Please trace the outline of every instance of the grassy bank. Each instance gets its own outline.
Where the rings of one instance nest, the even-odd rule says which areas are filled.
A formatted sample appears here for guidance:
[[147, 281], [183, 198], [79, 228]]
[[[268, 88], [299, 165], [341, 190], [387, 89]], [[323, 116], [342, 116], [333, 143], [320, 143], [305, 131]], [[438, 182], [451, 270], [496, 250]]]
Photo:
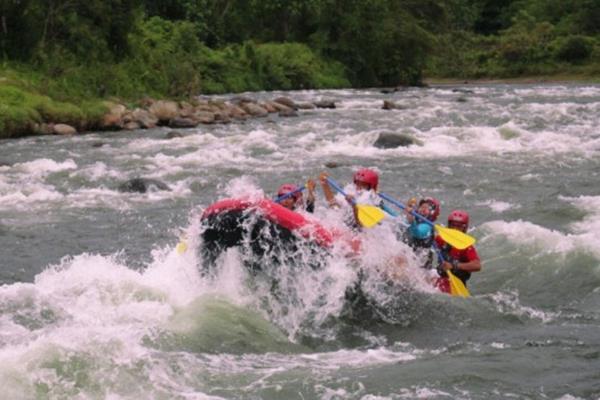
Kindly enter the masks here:
[[59, 52], [37, 64], [0, 63], [0, 138], [4, 138], [43, 133], [42, 123], [65, 123], [82, 131], [96, 128], [106, 110], [103, 100], [111, 100], [132, 105], [148, 96], [157, 99], [186, 99], [194, 95], [266, 90], [316, 89], [350, 87], [342, 64], [319, 57], [306, 45], [294, 43], [256, 45], [252, 42], [230, 46], [220, 50], [209, 49], [199, 42], [185, 23], [174, 24], [164, 20], [148, 20], [131, 39], [132, 46], [130, 56], [118, 62], [94, 62], [84, 65]]
[[[0, 74], [0, 138], [6, 138], [45, 133], [42, 124], [48, 122], [62, 123], [70, 125], [80, 130], [94, 129], [107, 109], [101, 101], [90, 99], [78, 101], [74, 100], [61, 101], [40, 93], [35, 84], [21, 78], [11, 70], [2, 70]], [[13, 76], [7, 79], [7, 75]]]

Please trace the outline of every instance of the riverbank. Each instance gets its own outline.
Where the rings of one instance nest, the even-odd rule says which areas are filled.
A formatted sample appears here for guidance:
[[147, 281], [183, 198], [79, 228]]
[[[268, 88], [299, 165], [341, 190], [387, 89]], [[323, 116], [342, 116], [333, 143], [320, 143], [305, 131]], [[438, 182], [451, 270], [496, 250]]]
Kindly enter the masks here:
[[429, 86], [452, 85], [477, 85], [500, 84], [537, 84], [578, 83], [600, 84], [600, 76], [595, 76], [579, 74], [557, 74], [553, 75], [527, 76], [510, 78], [480, 78], [466, 79], [448, 78], [428, 77], [423, 80], [424, 84]]
[[98, 99], [76, 103], [58, 101], [51, 98], [9, 83], [0, 84], [0, 138], [9, 138], [36, 135], [72, 135], [89, 131], [105, 131], [151, 129], [161, 125], [176, 128], [190, 128], [203, 124], [225, 124], [250, 118], [261, 118], [275, 113], [282, 117], [296, 117], [300, 109], [335, 108], [335, 103], [327, 101], [320, 101], [309, 103], [297, 103], [287, 97], [280, 97], [267, 101], [259, 101], [243, 96], [233, 96], [227, 101], [208, 98], [193, 97], [183, 100], [159, 100], [147, 97], [132, 103], [113, 98], [104, 100]]
[[[243, 96], [232, 96], [230, 101], [203, 99], [192, 97], [182, 100], [159, 100], [148, 97], [132, 101], [115, 98], [80, 100], [75, 99], [57, 100], [39, 93], [35, 83], [10, 77], [0, 77], [0, 139], [36, 135], [70, 135], [92, 131], [132, 130], [153, 128], [157, 126], [168, 126], [174, 128], [190, 128], [201, 124], [228, 123], [249, 118], [259, 118], [275, 113], [282, 117], [296, 117], [298, 110], [316, 108], [335, 108], [335, 103], [326, 102], [299, 104], [288, 98], [280, 98], [269, 101], [259, 102]], [[447, 86], [513, 84], [600, 83], [600, 77], [578, 74], [559, 74], [544, 76], [528, 76], [513, 78], [460, 79], [431, 77], [423, 79], [424, 86]], [[387, 109], [395, 108], [388, 105]]]

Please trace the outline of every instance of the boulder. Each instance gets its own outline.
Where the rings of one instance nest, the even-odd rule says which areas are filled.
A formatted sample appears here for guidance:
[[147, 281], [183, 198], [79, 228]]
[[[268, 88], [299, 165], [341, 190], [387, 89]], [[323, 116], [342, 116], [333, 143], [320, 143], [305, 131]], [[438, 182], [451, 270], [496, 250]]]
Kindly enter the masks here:
[[100, 127], [103, 129], [121, 129], [123, 124], [122, 120], [127, 110], [125, 106], [121, 104], [112, 103], [108, 102], [109, 103], [105, 103], [109, 110], [102, 118], [100, 122]]
[[53, 125], [53, 133], [59, 135], [73, 135], [77, 133], [77, 130], [73, 127], [69, 125], [65, 124], [57, 124]]
[[333, 169], [333, 168], [337, 168], [341, 166], [341, 164], [337, 162], [329, 161], [331, 162], [327, 162], [323, 165], [325, 165], [325, 167]]
[[165, 139], [170, 139], [184, 137], [184, 136], [181, 132], [173, 130], [174, 131], [169, 131], [166, 135]]
[[275, 99], [274, 98], [273, 102], [284, 105], [285, 106], [294, 109], [296, 109], [296, 103], [292, 100], [286, 97], [279, 97]]
[[245, 119], [248, 115], [248, 113], [243, 109], [242, 108], [232, 104], [233, 105], [228, 105], [226, 109], [223, 111], [226, 111], [229, 116], [235, 119]]
[[214, 108], [214, 106], [207, 103], [203, 103], [196, 105], [194, 108], [195, 112], [201, 111], [212, 112], [213, 112]]
[[211, 124], [215, 122], [215, 115], [213, 112], [207, 111], [196, 111], [194, 115], [194, 119], [199, 123], [206, 124]]
[[154, 115], [158, 120], [164, 123], [168, 122], [170, 120], [179, 116], [179, 108], [176, 102], [170, 101], [160, 100], [152, 104], [148, 111]]
[[126, 123], [125, 124], [123, 127], [124, 130], [133, 131], [131, 130], [136, 130], [140, 129], [140, 125], [135, 121], [130, 121]]
[[231, 122], [231, 119], [228, 114], [224, 111], [219, 111], [214, 113], [214, 122], [217, 123], [223, 124], [227, 124]]
[[310, 109], [315, 109], [315, 105], [311, 103], [297, 103], [295, 109], [301, 109], [305, 110]]
[[269, 102], [266, 102], [258, 104], [265, 109], [269, 113], [274, 113], [278, 111], [278, 109]]
[[183, 101], [182, 100], [179, 104], [180, 111], [179, 116], [187, 118], [191, 117], [195, 111], [195, 108], [190, 103]]
[[175, 128], [192, 128], [198, 125], [198, 123], [195, 119], [189, 118], [179, 117], [175, 117], [169, 121], [169, 126]]
[[121, 192], [146, 193], [148, 191], [153, 190], [157, 191], [159, 190], [168, 191], [170, 190], [169, 186], [159, 180], [146, 178], [134, 178], [124, 182], [118, 186], [118, 190]]
[[406, 134], [384, 133], [380, 133], [378, 139], [374, 142], [374, 147], [385, 149], [388, 149], [400, 147], [406, 147], [412, 145], [421, 145], [422, 143], [410, 135]]
[[257, 104], [253, 103], [244, 103], [239, 106], [243, 109], [243, 110], [247, 112], [249, 115], [257, 117], [266, 117], [268, 114], [267, 110]]
[[297, 111], [293, 109], [289, 109], [286, 111], [281, 111], [277, 114], [281, 117], [298, 117], [299, 115]]
[[333, 101], [326, 100], [322, 100], [320, 101], [314, 102], [314, 105], [318, 108], [335, 109], [336, 107], [335, 102]]
[[474, 94], [474, 91], [469, 89], [457, 88], [456, 88], [452, 90], [452, 92], [459, 93], [470, 94]]
[[294, 110], [294, 107], [290, 107], [286, 105], [272, 101], [267, 102], [267, 103], [278, 111], [281, 112], [281, 111], [285, 111]]
[[398, 104], [392, 101], [386, 100], [384, 100], [383, 103], [382, 109], [387, 110], [403, 110], [409, 108], [403, 105], [399, 104]]
[[138, 123], [142, 128], [149, 129], [156, 127], [159, 121], [157, 117], [148, 111], [140, 108], [137, 108], [131, 112], [131, 120]]

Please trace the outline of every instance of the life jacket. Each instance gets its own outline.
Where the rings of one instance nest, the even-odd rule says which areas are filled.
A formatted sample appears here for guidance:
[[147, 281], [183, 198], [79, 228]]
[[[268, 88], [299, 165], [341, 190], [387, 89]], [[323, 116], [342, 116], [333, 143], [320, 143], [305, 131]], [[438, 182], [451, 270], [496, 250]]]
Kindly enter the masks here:
[[[454, 261], [461, 262], [469, 262], [480, 258], [474, 246], [470, 246], [465, 249], [461, 250], [453, 247], [444, 241], [440, 236], [436, 236], [435, 241], [444, 260], [451, 263]], [[466, 286], [466, 282], [471, 278], [471, 273], [463, 270], [452, 271]], [[445, 271], [439, 271], [441, 276], [446, 276]]]

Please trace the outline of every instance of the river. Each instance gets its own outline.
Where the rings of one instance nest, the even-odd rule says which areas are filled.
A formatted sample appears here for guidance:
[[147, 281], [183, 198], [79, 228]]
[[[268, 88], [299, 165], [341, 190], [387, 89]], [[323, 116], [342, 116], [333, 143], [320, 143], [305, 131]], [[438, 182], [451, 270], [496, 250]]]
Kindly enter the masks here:
[[[284, 95], [298, 101], [334, 100], [338, 108], [302, 111], [297, 118], [271, 117], [227, 125], [207, 125], [182, 131], [183, 137], [166, 140], [167, 128], [128, 132], [100, 132], [71, 137], [46, 136], [0, 141], [0, 383], [4, 398], [153, 399], [562, 399], [600, 399], [600, 86], [582, 84], [498, 85], [437, 86], [383, 94], [376, 90], [307, 91], [247, 94], [261, 100]], [[289, 278], [279, 291], [290, 290], [295, 301], [273, 298], [264, 287], [248, 285], [248, 275], [234, 250], [221, 259], [218, 278], [202, 276], [195, 235], [201, 210], [220, 198], [245, 194], [272, 195], [282, 182], [300, 183], [324, 170], [326, 162], [340, 165], [327, 171], [340, 182], [349, 182], [357, 167], [378, 169], [381, 189], [399, 199], [430, 195], [442, 199], [441, 223], [453, 208], [471, 212], [471, 230], [484, 267], [469, 280], [471, 299], [454, 298], [415, 286], [395, 299], [383, 298], [402, 305], [393, 319], [380, 318], [374, 310], [354, 319], [344, 315], [344, 292], [356, 273], [344, 257], [329, 257], [324, 268], [299, 275], [282, 265]], [[163, 181], [171, 190], [136, 193], [119, 192], [117, 185], [136, 176]], [[380, 133], [409, 133], [423, 145], [383, 150], [372, 146]], [[374, 253], [400, 246], [389, 236], [378, 237]], [[190, 249], [181, 255], [174, 248], [184, 233], [190, 241]], [[406, 110], [381, 110], [383, 99], [405, 105]], [[317, 192], [317, 215], [327, 216], [321, 191]]]

